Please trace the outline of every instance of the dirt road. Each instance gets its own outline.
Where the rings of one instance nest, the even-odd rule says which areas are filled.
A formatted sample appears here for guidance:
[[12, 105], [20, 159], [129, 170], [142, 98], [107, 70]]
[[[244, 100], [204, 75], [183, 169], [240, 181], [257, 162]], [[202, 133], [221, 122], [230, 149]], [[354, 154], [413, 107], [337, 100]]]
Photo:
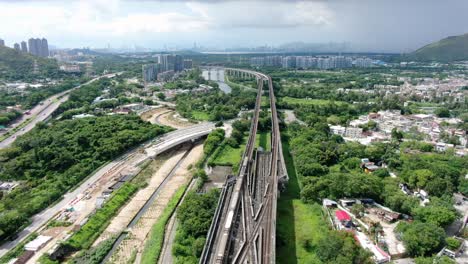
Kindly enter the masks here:
[[[128, 230], [128, 234], [126, 238], [118, 247], [109, 261], [115, 263], [127, 263], [135, 253], [136, 255], [136, 263], [138, 263], [148, 235], [154, 223], [158, 220], [167, 204], [176, 191], [182, 186], [190, 181], [191, 175], [189, 168], [195, 164], [202, 156], [203, 152], [203, 145], [199, 144], [193, 148], [187, 156], [182, 162], [179, 168], [176, 170], [174, 175], [169, 179], [164, 187], [160, 192], [149, 209], [141, 218], [137, 224], [132, 228]], [[163, 167], [155, 173], [154, 177], [165, 173]]]

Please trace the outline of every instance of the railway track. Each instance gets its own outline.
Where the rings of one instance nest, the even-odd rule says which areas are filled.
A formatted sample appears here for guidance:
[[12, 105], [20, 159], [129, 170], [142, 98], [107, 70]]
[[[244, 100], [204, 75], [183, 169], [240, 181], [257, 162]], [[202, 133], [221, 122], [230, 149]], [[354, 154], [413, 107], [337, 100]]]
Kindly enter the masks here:
[[[201, 264], [210, 263], [275, 263], [276, 211], [278, 192], [278, 185], [280, 180], [287, 180], [286, 172], [281, 147], [280, 132], [272, 81], [270, 77], [264, 74], [248, 70], [226, 68], [228, 73], [244, 77], [255, 77], [257, 81], [257, 97], [248, 140], [241, 161], [238, 177], [228, 177], [220, 198], [215, 216], [210, 229], [200, 262]], [[265, 83], [268, 87], [269, 100], [271, 113], [271, 152], [260, 151], [255, 148], [255, 142], [258, 126], [258, 122], [261, 105], [261, 98]]]
[[[134, 216], [128, 225], [127, 224], [126, 230], [130, 229], [135, 226], [144, 214], [146, 213], [161, 191], [166, 185], [172, 177], [188, 155], [193, 146], [192, 146], [188, 149], [187, 149], [183, 155], [177, 162], [161, 183], [153, 192], [150, 197], [138, 211]], [[129, 232], [122, 232], [117, 238], [113, 245], [112, 249], [108, 253], [104, 259], [101, 263], [107, 263], [112, 256], [116, 251], [127, 236]]]

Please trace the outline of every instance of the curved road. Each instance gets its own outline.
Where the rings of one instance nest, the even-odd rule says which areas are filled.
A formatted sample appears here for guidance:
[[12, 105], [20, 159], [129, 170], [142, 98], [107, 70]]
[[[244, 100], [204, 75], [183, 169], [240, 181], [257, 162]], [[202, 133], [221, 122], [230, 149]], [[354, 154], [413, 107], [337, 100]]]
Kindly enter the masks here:
[[17, 131], [11, 135], [7, 138], [0, 142], [0, 149], [6, 148], [12, 144], [16, 139], [18, 137], [26, 133], [35, 127], [37, 123], [45, 120], [50, 117], [55, 110], [64, 102], [68, 100], [69, 94], [72, 91], [81, 87], [81, 86], [89, 84], [104, 77], [111, 78], [117, 75], [121, 74], [121, 72], [118, 73], [108, 74], [97, 77], [85, 83], [68, 90], [55, 95], [45, 100], [43, 105], [38, 105], [31, 109], [31, 115], [24, 115], [16, 125], [15, 127], [19, 126], [29, 118], [33, 118], [25, 127]]

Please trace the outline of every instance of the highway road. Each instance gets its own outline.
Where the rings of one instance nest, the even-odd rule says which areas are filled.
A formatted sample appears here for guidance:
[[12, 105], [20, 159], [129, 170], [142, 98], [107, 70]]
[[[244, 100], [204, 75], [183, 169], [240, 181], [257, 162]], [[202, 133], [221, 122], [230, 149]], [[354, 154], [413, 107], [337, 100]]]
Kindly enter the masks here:
[[6, 148], [11, 145], [16, 139], [18, 137], [26, 133], [35, 127], [37, 123], [45, 120], [50, 117], [55, 110], [64, 102], [68, 100], [69, 94], [72, 91], [81, 87], [81, 86], [89, 84], [104, 77], [111, 78], [122, 73], [114, 73], [112, 74], [108, 74], [97, 77], [85, 83], [66, 91], [60, 93], [48, 98], [44, 101], [42, 105], [39, 104], [30, 110], [30, 115], [25, 115], [21, 117], [20, 121], [15, 123], [15, 124], [11, 129], [18, 126], [24, 122], [29, 118], [33, 118], [25, 127], [17, 131], [11, 135], [7, 138], [0, 142], [0, 149]]
[[77, 197], [84, 193], [87, 188], [95, 183], [104, 175], [116, 167], [125, 163], [137, 153], [141, 153], [142, 148], [144, 151], [144, 155], [138, 155], [136, 163], [140, 164], [145, 161], [171, 148], [180, 144], [206, 135], [216, 128], [213, 123], [203, 123], [191, 127], [174, 131], [166, 134], [154, 140], [124, 154], [120, 157], [101, 168], [74, 190], [64, 195], [63, 199], [55, 205], [48, 208], [33, 217], [29, 226], [19, 233], [17, 238], [13, 241], [7, 242], [0, 246], [0, 258], [16, 245], [24, 240], [30, 234], [37, 231], [59, 212], [67, 207], [69, 203], [77, 199]]

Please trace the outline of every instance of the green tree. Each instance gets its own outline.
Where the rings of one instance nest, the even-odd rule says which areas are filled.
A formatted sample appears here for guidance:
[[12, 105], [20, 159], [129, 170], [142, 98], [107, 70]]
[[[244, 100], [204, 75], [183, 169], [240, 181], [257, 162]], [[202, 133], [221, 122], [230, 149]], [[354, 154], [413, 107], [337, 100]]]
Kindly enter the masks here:
[[457, 239], [452, 237], [448, 237], [447, 239], [446, 237], [446, 241], [447, 247], [451, 250], [458, 250], [461, 245], [462, 242], [461, 241]]
[[339, 263], [362, 264], [368, 264], [373, 263], [370, 257], [370, 252], [365, 251], [357, 245], [352, 235], [346, 232], [330, 231], [329, 235], [322, 238], [318, 241], [317, 246], [316, 253], [320, 260], [326, 263]]
[[397, 230], [402, 231], [402, 240], [404, 243], [409, 255], [412, 256], [427, 256], [435, 252], [440, 249], [444, 245], [445, 241], [445, 231], [440, 227], [436, 225], [431, 223], [413, 222], [414, 223], [403, 225], [403, 226], [399, 224]]
[[457, 217], [456, 213], [454, 211], [442, 206], [434, 206], [430, 205], [428, 206], [415, 208], [413, 211], [413, 215], [415, 219], [420, 221], [429, 223], [437, 225], [437, 226], [444, 227], [452, 223]]
[[450, 117], [450, 113], [449, 109], [448, 109], [444, 107], [439, 107], [441, 108], [437, 108], [434, 112], [438, 117]]
[[409, 184], [412, 186], [420, 188], [424, 188], [426, 185], [434, 176], [433, 172], [427, 169], [420, 169], [412, 172], [410, 172], [409, 180]]
[[352, 213], [357, 217], [361, 217], [361, 216], [365, 211], [365, 207], [361, 204], [354, 204], [351, 208], [351, 213]]
[[400, 142], [403, 138], [403, 133], [396, 128], [393, 128], [391, 132], [391, 137], [392, 139], [397, 141]]

